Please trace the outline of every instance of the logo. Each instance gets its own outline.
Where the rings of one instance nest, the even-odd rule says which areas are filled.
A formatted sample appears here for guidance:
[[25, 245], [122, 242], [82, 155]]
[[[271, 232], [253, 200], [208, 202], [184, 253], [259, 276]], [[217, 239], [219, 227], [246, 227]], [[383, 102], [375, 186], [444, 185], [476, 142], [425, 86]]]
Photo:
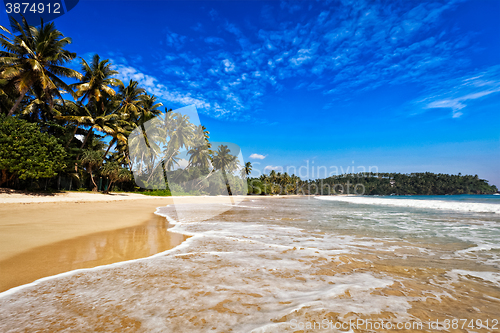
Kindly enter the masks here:
[[[135, 182], [139, 187], [154, 190], [169, 190], [173, 199], [177, 217], [180, 221], [196, 221], [205, 220], [229, 210], [233, 206], [243, 200], [248, 191], [244, 162], [240, 147], [234, 143], [226, 142], [210, 142], [209, 133], [200, 123], [196, 107], [192, 105], [172, 111], [167, 112], [137, 126], [128, 137], [129, 156]], [[187, 196], [197, 196], [212, 197], [217, 196], [216, 200], [208, 198], [199, 199], [195, 205], [178, 204]]]

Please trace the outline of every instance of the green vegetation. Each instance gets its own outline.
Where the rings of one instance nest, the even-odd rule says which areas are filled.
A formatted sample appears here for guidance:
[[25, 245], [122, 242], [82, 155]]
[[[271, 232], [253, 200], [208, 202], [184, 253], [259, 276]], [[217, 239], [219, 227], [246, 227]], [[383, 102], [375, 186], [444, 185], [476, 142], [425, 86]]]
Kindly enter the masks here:
[[[172, 193], [184, 195], [219, 193], [226, 188], [228, 192], [243, 193], [244, 179], [251, 169], [249, 162], [241, 171], [237, 159], [224, 144], [212, 152], [208, 132], [205, 127], [192, 124], [188, 116], [175, 113], [165, 107], [165, 112], [160, 111], [162, 104], [132, 79], [126, 85], [115, 77], [120, 74], [113, 69], [108, 59], [101, 59], [96, 53], [90, 62], [81, 58], [81, 73], [63, 66], [78, 56], [65, 48], [73, 41], [56, 29], [53, 23], [34, 27], [11, 19], [12, 32], [0, 25], [0, 186], [32, 190], [41, 189], [50, 190], [107, 191], [114, 190], [136, 191], [150, 195], [168, 195]], [[140, 149], [141, 135], [146, 132], [145, 124], [158, 116], [164, 116], [164, 124], [155, 128], [155, 134], [144, 139], [153, 146], [155, 154], [145, 153], [130, 157], [129, 150]], [[155, 190], [143, 190], [135, 185], [132, 170], [137, 173], [144, 188], [160, 188]], [[180, 167], [180, 157], [190, 163], [185, 168]], [[166, 180], [165, 175], [174, 182], [170, 185]]]
[[64, 170], [66, 153], [61, 144], [59, 144], [56, 138], [46, 133], [41, 132], [39, 126], [17, 118], [0, 115], [0, 169], [2, 174], [0, 180], [0, 187], [9, 182], [19, 184], [20, 180], [47, 178], [56, 176], [58, 172]]
[[361, 183], [365, 188], [365, 194], [372, 195], [435, 195], [458, 194], [490, 194], [498, 191], [494, 185], [489, 185], [487, 180], [479, 179], [477, 175], [473, 176], [469, 175], [456, 175], [427, 173], [413, 173], [409, 174], [391, 173], [381, 173], [375, 174], [371, 173], [363, 174], [351, 174], [332, 177], [314, 182], [319, 186], [332, 186], [337, 183], [344, 187], [344, 193], [347, 193], [348, 183], [350, 193], [354, 193], [354, 186]]
[[269, 175], [262, 175], [261, 177], [248, 179], [250, 194], [317, 194], [321, 195], [340, 194], [390, 195], [435, 195], [458, 194], [492, 194], [499, 190], [493, 185], [489, 185], [487, 181], [471, 175], [456, 175], [425, 173], [402, 174], [398, 173], [377, 173], [343, 174], [322, 179], [302, 181], [298, 176], [278, 173], [273, 170]]
[[[225, 190], [230, 194], [244, 194], [243, 180], [251, 173], [252, 165], [248, 161], [243, 167], [225, 144], [212, 148], [206, 127], [193, 125], [187, 116], [160, 109], [162, 105], [135, 81], [130, 80], [127, 85], [114, 77], [120, 73], [112, 69], [108, 60], [95, 55], [89, 63], [81, 58], [81, 73], [63, 66], [78, 56], [65, 49], [72, 41], [56, 29], [53, 23], [31, 28], [26, 22], [11, 20], [12, 32], [0, 25], [0, 186], [22, 189], [69, 190], [114, 190], [137, 191], [148, 195], [195, 194], [215, 194]], [[410, 194], [449, 194], [492, 193], [498, 190], [476, 176], [449, 175], [426, 173], [404, 174], [374, 174], [342, 175], [319, 180], [304, 181], [294, 175], [272, 171], [269, 175], [248, 179], [248, 194], [325, 194], [362, 192], [373, 195]], [[142, 136], [146, 131], [146, 122], [163, 115], [162, 124], [156, 125], [147, 137]], [[145, 152], [140, 143], [144, 141], [155, 154]], [[136, 174], [142, 189], [133, 182], [132, 169]], [[181, 168], [179, 162], [182, 158], [188, 165]], [[166, 183], [166, 178], [173, 180], [172, 184]], [[71, 84], [63, 80], [74, 80]]]

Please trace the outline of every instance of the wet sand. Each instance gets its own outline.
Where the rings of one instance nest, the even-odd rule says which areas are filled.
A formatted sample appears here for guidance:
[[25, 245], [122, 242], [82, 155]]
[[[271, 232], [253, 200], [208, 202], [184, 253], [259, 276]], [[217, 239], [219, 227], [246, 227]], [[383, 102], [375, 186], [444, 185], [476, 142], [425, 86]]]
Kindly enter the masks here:
[[145, 200], [121, 201], [111, 202], [55, 202], [24, 204], [0, 204], [0, 261], [39, 247], [78, 237], [105, 231], [120, 229], [143, 224], [150, 218], [156, 207], [170, 205], [173, 199], [165, 198]]
[[6, 259], [0, 262], [0, 292], [25, 284], [30, 283], [46, 276], [51, 276], [78, 269], [95, 267], [123, 261], [147, 257], [173, 248], [188, 238], [184, 235], [168, 232], [169, 226], [163, 217], [152, 214], [150, 218], [146, 223], [136, 226], [91, 234], [38, 247]]
[[180, 244], [186, 237], [182, 235], [168, 232], [165, 218], [154, 214], [157, 207], [169, 205], [173, 203], [221, 201], [217, 198], [191, 197], [181, 198], [141, 196], [138, 200], [135, 196], [128, 197], [124, 196], [121, 200], [101, 201], [108, 200], [109, 196], [90, 194], [78, 196], [77, 202], [68, 202], [68, 197], [62, 197], [60, 202], [41, 202], [25, 203], [28, 197], [19, 197], [22, 203], [0, 203], [0, 292], [34, 281], [40, 278], [57, 274], [80, 268], [86, 268], [145, 257], [167, 250]]

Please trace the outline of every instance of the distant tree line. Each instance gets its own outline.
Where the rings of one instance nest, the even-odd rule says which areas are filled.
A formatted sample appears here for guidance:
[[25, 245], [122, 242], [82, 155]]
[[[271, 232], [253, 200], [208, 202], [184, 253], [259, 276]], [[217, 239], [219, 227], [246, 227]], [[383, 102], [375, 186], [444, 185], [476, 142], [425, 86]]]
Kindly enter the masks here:
[[308, 180], [301, 180], [298, 176], [277, 172], [273, 171], [268, 175], [263, 175], [258, 178], [248, 178], [249, 194], [274, 194], [287, 195], [292, 194], [315, 195], [353, 194], [376, 195], [425, 195], [490, 194], [498, 192], [497, 186], [488, 184], [487, 180], [481, 179], [476, 175], [462, 175], [436, 174], [428, 172], [403, 174], [399, 173], [370, 173], [348, 174], [333, 176], [324, 179]]

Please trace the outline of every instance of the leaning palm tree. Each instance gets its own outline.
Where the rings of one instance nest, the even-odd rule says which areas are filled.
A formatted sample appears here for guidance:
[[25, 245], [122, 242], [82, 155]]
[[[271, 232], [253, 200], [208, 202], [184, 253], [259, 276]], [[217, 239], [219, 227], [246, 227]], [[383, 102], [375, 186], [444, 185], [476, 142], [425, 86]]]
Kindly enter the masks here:
[[[17, 100], [17, 95], [14, 99], [16, 88], [12, 85], [7, 84], [10, 83], [4, 78], [0, 76], [0, 113], [7, 113], [11, 109], [13, 104], [12, 100]], [[0, 73], [3, 73], [8, 66], [4, 63], [0, 57]], [[0, 39], [10, 41], [10, 37], [0, 32]], [[0, 30], [10, 35], [10, 31], [6, 28], [0, 25]], [[3, 55], [0, 56], [3, 57]]]
[[100, 59], [99, 55], [95, 54], [93, 57], [91, 64], [88, 64], [82, 57], [81, 61], [83, 77], [81, 78], [79, 83], [76, 83], [70, 86], [77, 88], [76, 95], [81, 98], [82, 103], [86, 100], [90, 101], [93, 99], [98, 103], [105, 92], [108, 96], [114, 96], [116, 91], [110, 87], [113, 86], [121, 86], [124, 84], [118, 79], [112, 77], [120, 73], [112, 69], [108, 59], [104, 60]]
[[72, 40], [64, 35], [56, 29], [53, 23], [44, 24], [42, 19], [40, 28], [29, 26], [24, 18], [21, 24], [11, 17], [11, 24], [13, 32], [18, 34], [11, 40], [0, 35], [0, 43], [5, 51], [0, 51], [0, 61], [3, 66], [0, 77], [14, 84], [19, 94], [17, 99], [7, 115], [11, 115], [16, 111], [27, 92], [34, 87], [38, 91], [44, 93], [43, 98], [49, 103], [49, 110], [53, 107], [53, 96], [57, 95], [62, 100], [61, 89], [76, 97], [70, 86], [63, 81], [60, 77], [81, 79], [82, 75], [76, 71], [62, 66], [76, 57], [76, 54], [64, 49]]

